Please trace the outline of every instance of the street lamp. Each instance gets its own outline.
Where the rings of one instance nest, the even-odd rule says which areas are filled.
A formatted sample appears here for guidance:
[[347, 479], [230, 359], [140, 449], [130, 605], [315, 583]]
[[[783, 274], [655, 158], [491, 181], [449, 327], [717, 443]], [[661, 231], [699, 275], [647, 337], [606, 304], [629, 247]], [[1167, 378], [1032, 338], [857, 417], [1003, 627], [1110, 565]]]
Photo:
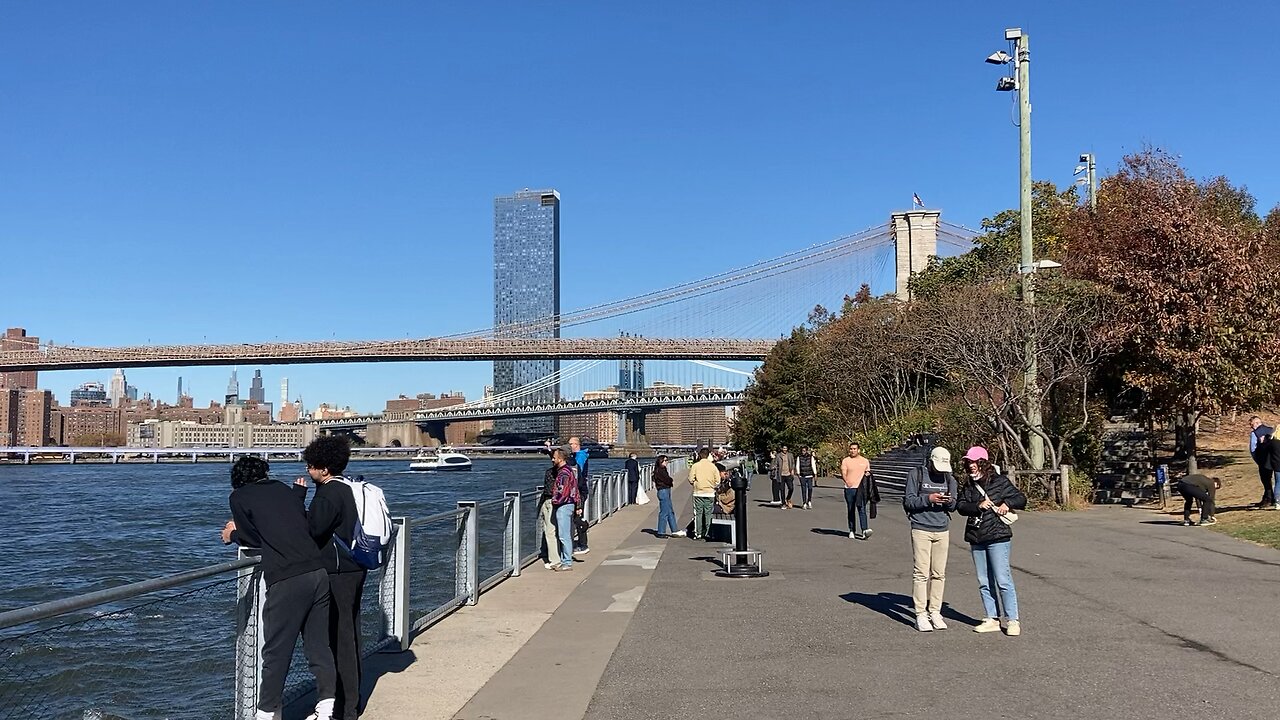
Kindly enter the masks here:
[[[1001, 77], [997, 84], [997, 91], [1018, 91], [1020, 141], [1019, 145], [1020, 227], [1021, 250], [1020, 271], [1024, 304], [1034, 308], [1035, 303], [1034, 279], [1037, 267], [1033, 259], [1032, 233], [1031, 170], [1031, 136], [1029, 84], [1029, 37], [1019, 28], [1005, 29], [1005, 40], [1012, 43], [1013, 55], [999, 51], [987, 57], [986, 62], [999, 65], [1014, 64], [1014, 76]], [[1025, 344], [1025, 362], [1024, 385], [1027, 397], [1027, 419], [1032, 431], [1029, 438], [1029, 453], [1033, 469], [1040, 470], [1044, 468], [1045, 450], [1041, 430], [1042, 424], [1036, 353], [1036, 339], [1033, 331]]]
[[1076, 167], [1073, 174], [1078, 176], [1082, 173], [1087, 173], [1076, 181], [1076, 185], [1087, 185], [1088, 191], [1088, 200], [1091, 210], [1096, 210], [1096, 191], [1097, 187], [1096, 178], [1096, 164], [1095, 159], [1092, 153], [1081, 153], [1078, 160], [1083, 164]]

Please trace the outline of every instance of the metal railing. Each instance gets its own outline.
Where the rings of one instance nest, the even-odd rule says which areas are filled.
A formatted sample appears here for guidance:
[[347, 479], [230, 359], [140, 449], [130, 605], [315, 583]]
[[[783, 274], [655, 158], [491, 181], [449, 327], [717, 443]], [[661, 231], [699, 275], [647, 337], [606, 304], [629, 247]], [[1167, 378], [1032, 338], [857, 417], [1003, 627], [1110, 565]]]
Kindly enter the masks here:
[[[127, 717], [254, 717], [261, 678], [262, 645], [261, 620], [267, 590], [255, 550], [241, 549], [239, 559], [66, 599], [0, 613], [0, 718]], [[362, 655], [407, 650], [413, 637], [464, 605], [475, 605], [482, 594], [520, 572], [538, 557], [542, 536], [536, 508], [541, 487], [482, 502], [460, 501], [455, 509], [420, 518], [395, 517], [385, 567], [367, 574], [362, 617]], [[583, 515], [591, 525], [598, 523], [627, 505], [627, 484], [624, 470], [595, 474]], [[313, 692], [313, 682], [300, 652], [296, 652], [286, 686], [285, 704], [297, 701]], [[652, 465], [641, 466], [640, 487], [653, 494]], [[672, 458], [668, 466], [673, 475], [687, 467], [684, 458]], [[85, 648], [102, 648], [102, 657], [82, 661]], [[156, 707], [179, 697], [189, 716], [177, 707]], [[136, 672], [127, 672], [115, 661], [128, 656]], [[218, 712], [230, 695], [235, 699], [229, 711]]]

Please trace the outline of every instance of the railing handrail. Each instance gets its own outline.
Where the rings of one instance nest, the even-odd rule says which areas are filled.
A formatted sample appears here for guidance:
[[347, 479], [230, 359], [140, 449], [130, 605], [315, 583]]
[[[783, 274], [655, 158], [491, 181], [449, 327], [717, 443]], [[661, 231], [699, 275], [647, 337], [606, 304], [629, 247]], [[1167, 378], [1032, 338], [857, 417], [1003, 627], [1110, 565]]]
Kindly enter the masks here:
[[260, 557], [255, 556], [216, 564], [84, 594], [0, 613], [0, 630], [82, 610], [109, 603], [174, 588], [201, 579], [250, 567], [260, 562]]

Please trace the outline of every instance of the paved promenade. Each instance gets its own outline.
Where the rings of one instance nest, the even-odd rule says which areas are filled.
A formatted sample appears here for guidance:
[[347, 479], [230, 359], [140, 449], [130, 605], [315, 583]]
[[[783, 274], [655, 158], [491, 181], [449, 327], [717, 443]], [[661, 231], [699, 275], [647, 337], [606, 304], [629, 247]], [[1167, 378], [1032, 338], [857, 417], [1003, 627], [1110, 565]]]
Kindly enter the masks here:
[[[918, 633], [911, 624], [909, 531], [897, 497], [887, 496], [868, 542], [847, 539], [842, 494], [834, 487], [819, 488], [812, 511], [758, 507], [769, 491], [767, 481], [757, 477], [750, 511], [751, 545], [766, 550], [767, 580], [715, 579], [712, 546], [683, 539], [660, 540], [640, 530], [652, 527], [657, 504], [627, 509], [592, 532], [593, 552], [577, 573], [555, 574], [535, 566], [421, 636], [414, 646], [415, 663], [380, 678], [365, 718], [433, 717], [472, 720], [743, 718], [813, 719], [916, 717], [1004, 718], [1271, 718], [1280, 699], [1280, 632], [1277, 628], [1280, 553], [1198, 528], [1183, 528], [1156, 514], [1136, 509], [1100, 508], [1078, 513], [1029, 513], [1016, 525], [1013, 562], [1024, 628], [1021, 638], [971, 633], [982, 611], [960, 524], [953, 529], [947, 591], [949, 631]], [[680, 488], [676, 503], [682, 519], [689, 518], [688, 489]], [[455, 665], [463, 682], [432, 675]], [[435, 669], [414, 681], [414, 667]]]

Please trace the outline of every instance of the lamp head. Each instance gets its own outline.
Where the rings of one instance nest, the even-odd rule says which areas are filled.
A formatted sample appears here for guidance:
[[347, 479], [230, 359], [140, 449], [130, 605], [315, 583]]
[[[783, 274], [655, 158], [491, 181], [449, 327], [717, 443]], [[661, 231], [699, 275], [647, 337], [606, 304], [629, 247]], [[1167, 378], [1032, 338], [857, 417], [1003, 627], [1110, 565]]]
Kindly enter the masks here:
[[1012, 61], [1012, 57], [1003, 51], [997, 51], [986, 58], [985, 62], [991, 64], [999, 65], [1006, 64]]
[[1079, 165], [1074, 169], [1073, 175], [1078, 175], [1087, 170], [1087, 166], [1083, 165]]
[[1006, 77], [1002, 77], [998, 79], [996, 90], [999, 91], [1012, 91], [1017, 89], [1017, 82], [1012, 78]]
[[1091, 153], [1082, 153], [1079, 157], [1079, 161], [1083, 163], [1089, 162], [1092, 158]]
[[1005, 40], [1012, 41], [1022, 38], [1023, 34], [1021, 28], [1010, 28], [1005, 30]]

